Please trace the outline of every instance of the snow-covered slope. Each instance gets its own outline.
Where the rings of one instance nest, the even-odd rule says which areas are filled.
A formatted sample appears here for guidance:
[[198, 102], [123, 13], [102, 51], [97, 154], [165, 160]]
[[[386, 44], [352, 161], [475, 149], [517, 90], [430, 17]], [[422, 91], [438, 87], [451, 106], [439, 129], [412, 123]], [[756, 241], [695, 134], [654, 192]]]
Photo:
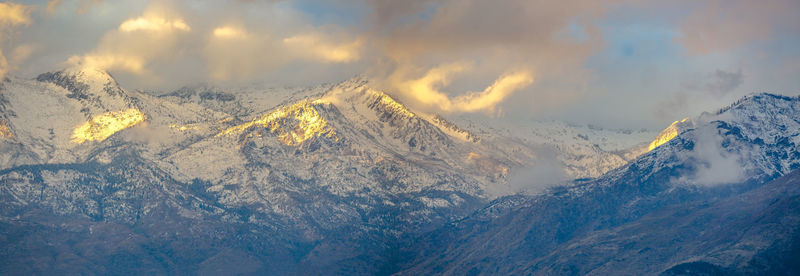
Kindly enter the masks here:
[[[659, 227], [659, 223], [647, 223], [643, 218], [674, 210], [685, 204], [701, 206], [688, 209], [679, 215], [706, 214], [705, 218], [691, 224], [705, 223], [705, 219], [724, 220], [711, 214], [720, 214], [703, 208], [709, 204], [730, 204], [720, 200], [736, 197], [800, 167], [800, 123], [800, 99], [768, 94], [759, 94], [746, 97], [715, 113], [705, 113], [677, 129], [681, 131], [673, 138], [624, 166], [593, 180], [581, 181], [574, 185], [557, 187], [537, 196], [512, 196], [498, 199], [473, 215], [420, 237], [414, 237], [412, 259], [405, 273], [416, 274], [439, 273], [457, 274], [487, 272], [506, 274], [643, 274], [658, 273], [676, 264], [676, 260], [687, 262], [702, 260], [724, 268], [737, 263], [755, 261], [752, 257], [770, 251], [787, 239], [797, 241], [796, 233], [784, 233], [773, 235], [761, 232], [758, 243], [730, 248], [731, 243], [712, 243], [728, 241], [712, 240], [704, 247], [690, 246], [700, 251], [691, 253], [706, 259], [673, 255], [679, 248], [646, 248], [635, 243], [635, 239], [619, 239], [618, 233], [636, 237], [654, 237], [649, 234], [664, 230], [647, 228]], [[767, 220], [752, 220], [744, 218], [737, 227], [763, 229]], [[619, 258], [638, 254], [649, 256], [646, 266], [638, 266], [638, 262]], [[671, 242], [680, 243], [685, 235], [693, 235], [690, 230], [671, 229], [667, 231], [678, 239]], [[798, 230], [796, 216], [791, 212], [782, 226]], [[765, 202], [781, 202], [783, 193], [766, 190], [771, 196]], [[724, 255], [714, 255], [710, 248], [728, 252]], [[627, 227], [637, 227], [641, 232], [629, 232]]]
[[[80, 126], [89, 122], [94, 118], [108, 113], [132, 111], [134, 116], [138, 115], [134, 100], [126, 94], [110, 76], [104, 72], [93, 70], [81, 71], [65, 70], [41, 75], [35, 80], [14, 80], [3, 83], [2, 104], [2, 117], [11, 135], [3, 140], [4, 147], [17, 149], [11, 151], [14, 158], [3, 158], [0, 168], [7, 168], [15, 165], [47, 162], [52, 163], [63, 163], [80, 161], [86, 157], [90, 149], [76, 142], [94, 135], [103, 135], [90, 125], [82, 132], [76, 131]], [[137, 123], [136, 119], [122, 123], [131, 125]]]

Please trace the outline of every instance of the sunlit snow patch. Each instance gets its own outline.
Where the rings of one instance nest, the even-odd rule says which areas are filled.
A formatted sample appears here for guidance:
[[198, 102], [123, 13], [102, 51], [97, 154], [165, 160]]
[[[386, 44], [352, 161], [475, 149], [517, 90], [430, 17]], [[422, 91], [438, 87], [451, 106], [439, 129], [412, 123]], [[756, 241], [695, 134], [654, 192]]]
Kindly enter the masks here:
[[13, 138], [13, 134], [7, 124], [5, 120], [0, 119], [0, 138], [9, 138], [7, 139]]
[[673, 139], [684, 129], [688, 127], [691, 123], [690, 118], [685, 118], [681, 120], [673, 122], [672, 124], [661, 132], [659, 134], [654, 141], [651, 142], [648, 147], [648, 151], [651, 151], [661, 145], [664, 144]]
[[115, 133], [124, 129], [131, 127], [144, 121], [145, 116], [140, 110], [133, 108], [125, 110], [108, 112], [94, 117], [89, 121], [75, 128], [71, 137], [73, 142], [80, 144], [89, 141], [101, 141], [109, 137]]

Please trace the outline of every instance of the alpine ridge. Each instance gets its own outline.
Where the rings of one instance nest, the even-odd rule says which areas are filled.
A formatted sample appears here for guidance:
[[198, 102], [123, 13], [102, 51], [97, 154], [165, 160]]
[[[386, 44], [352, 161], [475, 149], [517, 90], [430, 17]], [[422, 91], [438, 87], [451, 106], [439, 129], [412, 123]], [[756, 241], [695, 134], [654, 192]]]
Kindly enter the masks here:
[[800, 99], [763, 93], [748, 96], [715, 113], [705, 113], [694, 119], [694, 126], [676, 128], [676, 136], [624, 166], [613, 170], [598, 178], [579, 182], [572, 186], [558, 186], [536, 196], [512, 196], [500, 198], [465, 218], [448, 224], [440, 229], [412, 238], [414, 244], [408, 244], [408, 265], [399, 270], [406, 274], [463, 274], [482, 273], [550, 275], [555, 274], [582, 274], [603, 275], [624, 272], [675, 275], [699, 273], [740, 274], [767, 271], [783, 274], [797, 269], [788, 256], [796, 256], [798, 247], [796, 231], [800, 225], [797, 213], [797, 173], [792, 173], [800, 164], [799, 139]]

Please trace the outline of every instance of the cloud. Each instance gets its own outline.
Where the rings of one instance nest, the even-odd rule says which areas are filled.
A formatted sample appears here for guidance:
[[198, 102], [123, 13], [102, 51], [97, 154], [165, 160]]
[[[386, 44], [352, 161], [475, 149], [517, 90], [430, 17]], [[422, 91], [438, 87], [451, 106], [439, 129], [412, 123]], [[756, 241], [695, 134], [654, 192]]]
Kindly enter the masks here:
[[[360, 60], [364, 42], [363, 38], [345, 31], [337, 26], [319, 26], [305, 25], [289, 12], [279, 10], [270, 3], [260, 3], [275, 10], [268, 10], [268, 15], [261, 14], [255, 18], [244, 16], [249, 10], [243, 7], [258, 3], [226, 4], [233, 16], [224, 15], [217, 2], [196, 6], [168, 6], [155, 2], [148, 6], [141, 15], [122, 20], [116, 28], [107, 32], [93, 50], [69, 58], [69, 63], [104, 69], [123, 74], [115, 74], [124, 83], [128, 80], [135, 81], [140, 86], [153, 87], [186, 85], [186, 79], [197, 81], [245, 81], [274, 74], [281, 69], [302, 62], [313, 65], [322, 64], [347, 64]], [[175, 72], [180, 72], [183, 76], [175, 77]]]
[[731, 92], [737, 88], [744, 82], [744, 76], [740, 68], [737, 72], [729, 72], [722, 70], [718, 69], [711, 73], [708, 78], [709, 79], [705, 86], [708, 91], [717, 96], [722, 96], [726, 95]]
[[177, 14], [161, 6], [152, 6], [141, 16], [123, 21], [118, 28], [107, 33], [101, 40], [96, 49], [84, 55], [71, 57], [67, 62], [86, 67], [107, 70], [119, 70], [137, 74], [143, 74], [148, 73], [146, 66], [156, 60], [168, 60], [176, 57], [176, 53], [180, 52], [180, 36], [191, 31], [190, 26]]
[[703, 1], [701, 6], [691, 13], [681, 25], [683, 36], [678, 38], [679, 42], [693, 54], [706, 54], [717, 51], [723, 51], [741, 46], [741, 45], [756, 42], [762, 42], [773, 38], [778, 30], [799, 32], [800, 28], [800, 21], [796, 20], [796, 12], [800, 7], [800, 2], [793, 0], [750, 1], [744, 0], [724, 1], [716, 0], [714, 1]]
[[267, 30], [248, 30], [239, 24], [228, 24], [217, 27], [212, 30], [203, 50], [204, 58], [210, 70], [209, 75], [216, 80], [246, 80], [257, 74], [283, 67], [294, 61], [305, 61], [313, 63], [350, 63], [359, 60], [363, 41], [358, 38], [351, 38], [346, 35], [334, 31], [326, 36], [317, 31], [311, 31], [301, 32], [282, 38], [273, 34]]
[[[384, 10], [384, 17], [402, 16], [411, 10], [431, 13], [430, 15], [410, 20], [405, 24], [376, 25], [380, 32], [387, 35], [383, 37], [387, 55], [400, 59], [412, 58], [422, 55], [445, 52], [456, 53], [461, 51], [503, 49], [521, 55], [547, 56], [564, 49], [556, 46], [569, 47], [573, 42], [553, 39], [557, 34], [572, 24], [584, 26], [590, 38], [598, 38], [590, 19], [600, 17], [608, 7], [604, 4], [615, 1], [569, 1], [556, 4], [530, 1], [507, 1], [502, 4], [476, 0], [457, 1], [415, 1], [409, 8], [392, 10], [387, 7], [395, 7], [382, 1], [373, 1], [376, 5], [376, 10]], [[420, 8], [427, 6], [435, 7], [432, 12]], [[576, 18], [585, 18], [585, 20], [576, 20]]]
[[80, 14], [84, 14], [89, 10], [90, 6], [94, 4], [98, 4], [102, 3], [102, 0], [81, 0], [81, 4], [77, 10], [76, 13], [80, 15]]
[[[4, 44], [8, 38], [8, 32], [14, 28], [21, 25], [27, 25], [31, 23], [31, 14], [35, 8], [31, 6], [9, 2], [7, 3], [0, 3], [0, 43]], [[0, 49], [0, 79], [4, 78], [6, 74], [30, 54], [26, 52], [28, 48], [22, 47], [16, 47], [12, 56], [11, 62], [5, 57], [4, 52], [5, 49]]]
[[[92, 5], [100, 4], [104, 1], [100, 0], [80, 0], [75, 2], [79, 3], [76, 9], [76, 13], [80, 15], [87, 13], [89, 9]], [[46, 5], [45, 11], [46, 11], [48, 15], [51, 15], [55, 12], [56, 8], [60, 6], [64, 1], [62, 0], [49, 0]]]
[[284, 55], [275, 55], [280, 49], [268, 34], [252, 33], [240, 26], [224, 25], [213, 29], [203, 50], [203, 57], [208, 68], [210, 77], [215, 80], [234, 80], [249, 79], [254, 74], [262, 70], [271, 70], [287, 62]]
[[0, 3], [0, 24], [4, 27], [10, 26], [23, 25], [31, 23], [31, 19], [30, 15], [34, 8], [31, 6], [9, 2], [7, 3]]
[[[378, 69], [377, 78], [386, 78], [391, 85], [382, 89], [403, 99], [414, 107], [433, 108], [446, 112], [493, 112], [504, 106], [530, 111], [564, 102], [568, 99], [580, 98], [589, 90], [582, 88], [591, 76], [584, 66], [587, 59], [602, 49], [604, 44], [595, 20], [602, 18], [612, 1], [589, 1], [573, 0], [556, 3], [533, 1], [506, 1], [499, 3], [490, 1], [466, 0], [413, 1], [406, 7], [392, 1], [368, 1], [377, 15], [369, 25], [369, 37], [382, 56], [390, 61], [379, 64], [387, 68]], [[482, 91], [449, 95], [439, 89], [452, 84], [456, 87], [449, 90], [464, 91], [490, 81], [495, 84]], [[427, 68], [427, 74], [419, 78], [410, 68]], [[467, 76], [453, 83], [452, 75], [457, 73]], [[547, 82], [533, 82], [533, 71], [537, 72], [537, 80], [547, 79]], [[516, 103], [505, 103], [512, 96]]]
[[218, 27], [213, 30], [212, 33], [213, 36], [218, 39], [237, 39], [246, 38], [249, 36], [246, 31], [241, 28], [232, 26], [221, 26], [223, 27]]
[[358, 60], [361, 47], [363, 43], [362, 39], [356, 39], [349, 42], [339, 43], [332, 42], [330, 38], [326, 38], [320, 34], [311, 33], [309, 34], [302, 34], [284, 38], [283, 42], [287, 48], [292, 50], [298, 58], [316, 59], [325, 62], [344, 63]]
[[745, 76], [741, 68], [736, 70], [736, 72], [717, 69], [712, 72], [707, 74], [703, 77], [689, 81], [683, 84], [683, 86], [686, 90], [699, 92], [702, 94], [707, 94], [716, 98], [728, 95], [729, 94], [741, 86], [744, 82]]
[[373, 21], [377, 22], [378, 25], [385, 26], [394, 23], [399, 19], [416, 14], [434, 5], [441, 1], [429, 0], [410, 0], [404, 1], [382, 0], [368, 0], [368, 3], [372, 8], [374, 12]]
[[739, 160], [737, 155], [725, 151], [721, 146], [723, 137], [718, 132], [715, 124], [711, 124], [695, 130], [695, 144], [694, 149], [690, 154], [691, 159], [695, 165], [694, 175], [689, 178], [689, 182], [696, 185], [709, 186], [738, 183], [744, 179], [743, 168]]
[[[699, 79], [696, 86], [730, 98], [746, 90], [773, 90], [796, 86], [796, 80], [768, 81], [762, 65], [781, 55], [780, 62], [788, 64], [795, 52], [799, 22], [793, 14], [799, 2], [790, 0], [746, 1], [665, 1], [585, 0], [545, 1], [421, 0], [399, 1], [386, 0], [184, 1], [152, 1], [120, 0], [111, 5], [96, 6], [101, 1], [83, 0], [45, 0], [53, 14], [38, 20], [22, 33], [23, 43], [41, 45], [19, 72], [33, 75], [49, 70], [54, 63], [70, 58], [108, 68], [129, 88], [170, 89], [190, 82], [248, 82], [256, 79], [278, 85], [305, 85], [339, 81], [361, 72], [385, 85], [377, 88], [404, 100], [414, 108], [446, 109], [450, 112], [502, 112], [509, 116], [545, 116], [571, 120], [603, 120], [595, 123], [643, 127], [659, 123], [650, 108], [677, 93], [689, 93], [681, 85], [694, 76], [690, 72], [713, 72], [716, 68], [735, 75], [715, 74], [708, 84]], [[422, 79], [429, 70], [463, 61], [471, 66], [466, 70], [451, 73], [443, 79], [427, 83]], [[510, 84], [513, 79], [500, 77], [524, 71], [537, 81], [500, 90], [486, 90], [490, 84]], [[715, 107], [711, 100], [698, 104], [689, 99], [691, 112]], [[621, 44], [637, 49], [634, 55], [616, 57]], [[736, 67], [747, 73], [747, 82], [736, 85]], [[416, 91], [401, 91], [397, 85], [418, 81]], [[90, 7], [86, 14], [76, 17], [72, 11]], [[685, 53], [720, 53], [695, 58]], [[576, 109], [592, 115], [564, 115]], [[173, 4], [171, 9], [151, 7], [163, 3]]]
[[159, 32], [184, 31], [190, 31], [191, 29], [181, 18], [171, 19], [167, 19], [153, 15], [145, 17], [141, 17], [127, 20], [119, 26], [119, 31], [124, 32], [133, 32], [140, 31]]
[[60, 5], [62, 1], [63, 0], [49, 0], [46, 5], [46, 10], [48, 14], [53, 14], [55, 11], [56, 7]]
[[535, 158], [530, 165], [522, 168], [514, 169], [509, 176], [507, 183], [500, 183], [487, 187], [487, 191], [491, 196], [496, 197], [520, 193], [533, 195], [544, 191], [548, 188], [566, 184], [570, 179], [566, 172], [564, 164], [558, 161], [558, 152], [553, 146], [540, 145], [533, 149]]
[[[158, 5], [158, 1], [151, 2], [139, 16], [119, 12], [116, 27], [106, 32], [93, 49], [70, 57], [69, 62], [113, 71], [124, 85], [131, 79], [133, 88], [152, 87], [164, 82], [183, 84], [186, 80], [241, 81], [277, 76], [300, 75], [324, 71], [333, 74], [366, 72], [380, 82], [399, 85], [380, 87], [395, 95], [405, 94], [421, 106], [445, 112], [496, 112], [509, 97], [532, 98], [529, 88], [533, 85], [533, 69], [544, 68], [536, 78], [561, 78], [572, 85], [583, 80], [586, 70], [581, 69], [584, 60], [602, 46], [601, 38], [592, 20], [601, 16], [606, 8], [594, 1], [570, 0], [570, 5], [514, 1], [498, 4], [475, 0], [414, 0], [400, 4], [395, 1], [369, 0], [365, 2], [336, 1], [335, 5], [344, 6], [334, 18], [354, 18], [361, 21], [352, 26], [336, 21], [325, 21], [325, 15], [303, 10], [302, 4], [291, 1], [246, 1], [193, 3], [175, 2], [177, 6]], [[440, 72], [448, 76], [435, 76], [442, 64], [451, 64], [458, 61], [476, 65], [460, 72]], [[52, 11], [68, 4], [96, 3], [96, 1], [55, 1], [48, 2], [48, 10]], [[563, 39], [577, 29], [581, 30], [581, 39]], [[452, 87], [451, 79], [456, 73], [462, 76]], [[545, 94], [558, 89], [538, 89]], [[559, 97], [567, 93], [552, 93]], [[138, 5], [127, 3], [120, 7]], [[547, 95], [536, 95], [547, 100]]]
[[686, 113], [687, 108], [690, 103], [690, 99], [693, 96], [688, 93], [681, 91], [683, 92], [679, 92], [671, 94], [670, 97], [660, 102], [654, 110], [655, 115], [660, 118], [674, 118], [682, 116]]
[[712, 72], [708, 73], [704, 76], [699, 76], [691, 80], [684, 83], [681, 91], [670, 94], [669, 97], [661, 101], [653, 111], [656, 116], [660, 118], [674, 118], [684, 116], [690, 113], [689, 108], [693, 105], [707, 101], [713, 101], [731, 94], [741, 87], [744, 82], [745, 76], [740, 68], [736, 72], [717, 69]]
[[501, 102], [512, 93], [533, 83], [532, 73], [528, 71], [517, 71], [505, 74], [501, 76], [490, 86], [481, 92], [471, 92], [465, 95], [459, 96], [453, 99], [453, 106], [459, 111], [468, 112], [481, 111], [494, 112], [497, 104]]
[[451, 75], [472, 69], [472, 64], [462, 62], [442, 65], [429, 70], [420, 78], [406, 80], [407, 77], [401, 69], [391, 78], [395, 83], [395, 90], [416, 103], [429, 107], [434, 107], [437, 111], [450, 112], [474, 112], [481, 111], [489, 113], [495, 112], [497, 105], [512, 93], [533, 83], [532, 73], [528, 70], [522, 70], [507, 72], [495, 80], [493, 84], [479, 92], [470, 92], [452, 98], [439, 90], [451, 82]]

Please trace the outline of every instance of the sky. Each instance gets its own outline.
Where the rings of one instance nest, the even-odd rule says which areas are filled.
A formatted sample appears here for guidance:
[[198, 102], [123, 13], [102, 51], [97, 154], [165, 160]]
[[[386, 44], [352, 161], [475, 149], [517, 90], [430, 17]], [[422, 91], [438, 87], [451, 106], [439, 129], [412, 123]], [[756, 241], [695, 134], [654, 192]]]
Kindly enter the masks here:
[[761, 91], [794, 96], [800, 93], [800, 22], [800, 0], [729, 1], [521, 0], [283, 0], [175, 0], [159, 1], [127, 0], [33, 0], [0, 2], [0, 75], [28, 78], [67, 66], [83, 66], [110, 71], [127, 89], [166, 91], [197, 83], [232, 85], [256, 82], [279, 86], [303, 86], [342, 81], [360, 74], [371, 79], [373, 85], [418, 110], [453, 115], [481, 116], [492, 120], [522, 121], [532, 119], [556, 119], [615, 128], [663, 128], [673, 121], [720, 108], [745, 95]]

